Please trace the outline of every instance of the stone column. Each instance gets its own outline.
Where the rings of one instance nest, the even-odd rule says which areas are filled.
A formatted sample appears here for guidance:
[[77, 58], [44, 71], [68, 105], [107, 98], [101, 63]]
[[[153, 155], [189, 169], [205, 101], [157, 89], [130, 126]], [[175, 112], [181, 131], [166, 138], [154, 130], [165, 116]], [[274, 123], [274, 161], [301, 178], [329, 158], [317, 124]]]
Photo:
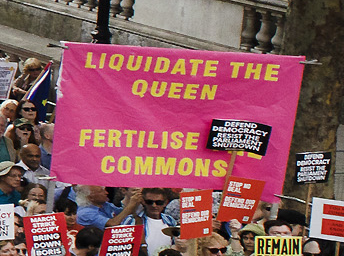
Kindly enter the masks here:
[[244, 21], [243, 30], [241, 34], [241, 42], [240, 49], [247, 51], [250, 51], [255, 45], [255, 40], [256, 32], [255, 25], [257, 21], [256, 14], [256, 10], [251, 7], [245, 7], [244, 12]]

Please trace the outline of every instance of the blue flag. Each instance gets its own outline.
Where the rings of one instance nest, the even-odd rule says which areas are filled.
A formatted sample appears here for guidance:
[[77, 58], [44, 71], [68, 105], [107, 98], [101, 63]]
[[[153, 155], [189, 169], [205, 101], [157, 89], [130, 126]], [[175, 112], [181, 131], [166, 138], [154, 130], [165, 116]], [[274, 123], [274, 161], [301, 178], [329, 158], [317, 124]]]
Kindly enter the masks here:
[[45, 67], [36, 83], [33, 85], [28, 94], [27, 99], [31, 100], [35, 104], [38, 111], [38, 117], [39, 121], [45, 121], [47, 109], [47, 102], [49, 94], [50, 87], [51, 81], [51, 68], [52, 62], [49, 62]]

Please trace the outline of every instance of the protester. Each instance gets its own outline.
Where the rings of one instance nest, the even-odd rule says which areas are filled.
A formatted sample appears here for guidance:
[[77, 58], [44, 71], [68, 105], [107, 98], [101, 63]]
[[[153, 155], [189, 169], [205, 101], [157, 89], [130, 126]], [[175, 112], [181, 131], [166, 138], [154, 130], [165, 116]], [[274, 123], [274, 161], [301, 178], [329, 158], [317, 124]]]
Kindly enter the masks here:
[[50, 170], [52, 151], [53, 140], [54, 128], [54, 124], [48, 124], [42, 123], [40, 129], [41, 144], [39, 145], [41, 152], [41, 165]]
[[320, 255], [321, 253], [320, 244], [319, 246], [318, 240], [310, 238], [312, 239], [308, 239], [303, 245], [303, 249], [302, 250], [303, 256], [311, 256]]
[[25, 238], [23, 224], [23, 218], [19, 215], [16, 213], [14, 213], [14, 234], [16, 239], [21, 239]]
[[142, 191], [144, 211], [138, 215], [130, 215], [121, 223], [124, 225], [133, 225], [144, 224], [144, 237], [142, 238], [142, 242], [141, 249], [147, 248], [148, 255], [150, 256], [160, 247], [167, 245], [172, 245], [172, 238], [162, 233], [162, 229], [171, 226], [176, 226], [176, 221], [170, 216], [162, 213], [164, 209], [167, 204], [167, 199], [166, 194], [164, 189], [160, 188], [144, 188]]
[[117, 207], [111, 203], [108, 202], [107, 192], [104, 187], [98, 186], [77, 186], [77, 203], [79, 207], [77, 213], [77, 223], [84, 226], [93, 226], [98, 228], [102, 230], [106, 227], [110, 227], [112, 226], [119, 225], [124, 218], [130, 214], [134, 213], [138, 206], [141, 201], [141, 192], [134, 193], [136, 194], [131, 197], [129, 204], [125, 208]]
[[[130, 199], [135, 193], [140, 192], [141, 192], [141, 188], [135, 187], [121, 187], [120, 190], [123, 196], [123, 198], [121, 201], [121, 207], [125, 207], [129, 204], [130, 200]], [[139, 204], [137, 208], [136, 213], [138, 214], [144, 210], [144, 209], [142, 205], [143, 204]]]
[[0, 243], [0, 256], [17, 256], [17, 252], [15, 248], [14, 243], [12, 240], [1, 240]]
[[103, 232], [99, 229], [95, 227], [86, 227], [78, 232], [77, 236], [76, 234], [75, 246], [74, 248], [70, 248], [70, 252], [72, 256], [93, 256], [97, 255], [101, 245], [103, 234]]
[[[37, 109], [35, 105], [32, 101], [28, 100], [23, 100], [21, 101], [20, 101], [16, 109], [15, 119], [21, 118], [25, 118], [30, 121], [33, 126], [34, 136], [37, 142], [39, 145], [41, 140], [40, 136], [38, 114]], [[8, 136], [9, 132], [15, 127], [13, 125], [9, 125], [6, 130], [5, 135], [6, 136]]]
[[18, 101], [12, 99], [8, 99], [1, 103], [0, 110], [0, 114], [1, 114], [6, 117], [8, 122], [13, 122], [15, 118], [15, 112], [18, 105]]
[[40, 74], [42, 70], [42, 65], [40, 61], [38, 59], [34, 58], [28, 58], [24, 63], [23, 72], [13, 83], [11, 95], [11, 98], [18, 100], [18, 101], [22, 99], [24, 95], [25, 95], [32, 85], [33, 83]]
[[234, 219], [230, 221], [231, 234], [232, 232], [231, 243], [232, 253], [228, 254], [231, 256], [248, 256], [253, 254], [254, 252], [254, 241], [256, 236], [264, 236], [265, 232], [262, 226], [258, 224], [251, 223], [246, 225], [245, 227], [241, 228], [241, 224], [238, 220]]
[[286, 222], [281, 220], [269, 220], [264, 223], [264, 227], [265, 233], [269, 236], [291, 236], [292, 234], [292, 228], [289, 223]]
[[263, 226], [264, 222], [268, 221], [270, 217], [272, 204], [267, 202], [261, 201], [259, 201], [258, 205], [254, 214], [252, 218], [252, 222], [255, 223], [257, 223]]
[[71, 200], [70, 200], [66, 198], [61, 198], [55, 203], [54, 212], [63, 212], [64, 214], [67, 226], [67, 231], [68, 243], [69, 247], [72, 247], [75, 243], [76, 235], [80, 230], [84, 228], [83, 226], [76, 223], [77, 215], [77, 204]]
[[289, 223], [291, 225], [292, 229], [292, 235], [295, 236], [301, 236], [303, 232], [304, 228], [308, 226], [306, 222], [306, 216], [303, 214], [295, 210], [287, 209], [279, 209], [277, 218], [278, 220], [282, 220]]
[[28, 143], [30, 144], [28, 144], [23, 146], [20, 152], [21, 161], [16, 165], [23, 167], [25, 171], [23, 177], [24, 177], [30, 182], [35, 183], [39, 183], [46, 187], [48, 186], [48, 184], [47, 180], [40, 180], [39, 177], [45, 177], [49, 176], [50, 171], [44, 167], [40, 165], [41, 152], [39, 147], [37, 145]]
[[32, 216], [46, 213], [46, 201], [37, 199], [38, 200], [32, 200], [28, 203], [26, 216]]
[[227, 251], [228, 241], [224, 239], [221, 235], [218, 234], [213, 232], [210, 236], [200, 238], [196, 239], [198, 240], [198, 253], [197, 255], [201, 256], [205, 256], [224, 255]]
[[20, 159], [19, 153], [21, 148], [25, 145], [29, 143], [37, 144], [35, 139], [33, 130], [33, 126], [30, 121], [25, 118], [19, 118], [14, 121], [13, 125], [13, 129], [8, 130], [6, 136], [12, 140], [14, 147], [16, 151], [16, 158], [18, 162]]
[[12, 162], [8, 161], [3, 161], [5, 162], [0, 162], [0, 204], [13, 204], [18, 207], [20, 198], [20, 193], [15, 190], [16, 188], [20, 186], [20, 183], [23, 169], [21, 167], [17, 166]]
[[16, 160], [16, 152], [14, 148], [12, 140], [4, 136], [5, 128], [6, 130], [7, 122], [6, 117], [0, 114], [0, 162], [5, 161], [10, 161], [15, 162]]
[[19, 202], [20, 206], [16, 207], [15, 208], [15, 212], [21, 216], [26, 216], [26, 213], [29, 202], [33, 200], [42, 200], [46, 201], [47, 199], [47, 188], [44, 186], [38, 183], [29, 183], [24, 189], [22, 193], [21, 194], [21, 199]]
[[27, 256], [27, 248], [25, 238], [15, 238], [14, 241], [14, 245], [17, 252], [17, 255], [20, 256]]
[[180, 226], [175, 226], [177, 227], [169, 227], [162, 229], [162, 231], [165, 235], [169, 236], [173, 239], [174, 243], [172, 245], [163, 247], [158, 249], [159, 254], [164, 251], [167, 251], [168, 249], [172, 249], [179, 252], [181, 256], [193, 256], [194, 252], [190, 251], [191, 248], [190, 243], [193, 240], [181, 239], [180, 236]]

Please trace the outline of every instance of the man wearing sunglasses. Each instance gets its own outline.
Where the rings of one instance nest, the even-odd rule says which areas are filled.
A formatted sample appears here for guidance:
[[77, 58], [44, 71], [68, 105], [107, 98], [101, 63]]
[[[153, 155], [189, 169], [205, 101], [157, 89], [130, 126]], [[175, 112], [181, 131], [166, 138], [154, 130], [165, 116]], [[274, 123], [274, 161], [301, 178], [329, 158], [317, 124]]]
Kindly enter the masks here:
[[172, 244], [172, 238], [162, 233], [162, 229], [171, 226], [176, 226], [176, 221], [169, 215], [162, 213], [167, 204], [167, 196], [165, 190], [161, 188], [144, 188], [142, 191], [144, 211], [136, 216], [134, 215], [130, 215], [121, 223], [124, 225], [135, 225], [144, 224], [144, 234], [142, 238], [141, 245], [141, 250], [148, 253], [146, 255], [151, 256], [159, 248], [163, 246]]

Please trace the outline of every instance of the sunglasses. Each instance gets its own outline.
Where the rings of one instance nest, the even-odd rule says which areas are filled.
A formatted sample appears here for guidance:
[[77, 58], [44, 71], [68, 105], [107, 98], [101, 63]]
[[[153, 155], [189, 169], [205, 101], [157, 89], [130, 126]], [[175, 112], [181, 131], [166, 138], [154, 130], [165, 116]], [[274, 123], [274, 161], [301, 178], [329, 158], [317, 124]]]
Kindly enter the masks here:
[[18, 129], [24, 131], [24, 130], [29, 131], [31, 131], [32, 128], [27, 126], [19, 126]]
[[174, 237], [179, 237], [180, 235], [180, 231], [178, 230], [172, 230], [172, 232], [171, 232]]
[[27, 249], [20, 249], [18, 248], [16, 249], [17, 253], [23, 252], [21, 253], [26, 254], [27, 253]]
[[222, 247], [224, 248], [206, 248], [213, 254], [217, 254], [220, 250], [222, 254], [225, 253], [226, 253], [227, 249], [227, 247]]
[[33, 111], [37, 111], [36, 107], [26, 107], [22, 108], [25, 112]]
[[40, 66], [39, 68], [33, 68], [27, 70], [31, 72], [37, 71], [41, 71], [41, 70]]
[[155, 202], [155, 204], [160, 206], [164, 205], [165, 201], [161, 200], [145, 200], [147, 199], [144, 200], [147, 205], [153, 205]]

